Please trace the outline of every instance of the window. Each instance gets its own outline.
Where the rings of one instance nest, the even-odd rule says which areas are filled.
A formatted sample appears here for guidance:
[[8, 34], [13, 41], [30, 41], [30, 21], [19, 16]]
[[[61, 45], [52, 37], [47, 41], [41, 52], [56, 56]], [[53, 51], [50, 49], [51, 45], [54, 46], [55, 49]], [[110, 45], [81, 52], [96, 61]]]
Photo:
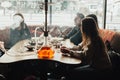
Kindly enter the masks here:
[[103, 18], [103, 14], [104, 16], [103, 12], [104, 8], [103, 10], [103, 0], [62, 0], [53, 5], [52, 10], [53, 14], [52, 12], [52, 23], [53, 25], [68, 26], [74, 26], [74, 18], [76, 14], [76, 13], [80, 12], [78, 13], [83, 13], [85, 16], [92, 13], [97, 15], [99, 22], [100, 27], [104, 27], [102, 26]]
[[[101, 0], [95, 0], [97, 1], [93, 0], [51, 0], [52, 2], [53, 3], [48, 5], [49, 9], [48, 7], [48, 24], [50, 24], [50, 20], [53, 20], [52, 21], [51, 25], [58, 25], [62, 27], [63, 26], [74, 26], [74, 18], [77, 12], [83, 13], [85, 16], [91, 13], [93, 13], [97, 15], [98, 17], [99, 22], [100, 26], [101, 27], [102, 27], [103, 13], [103, 1]], [[31, 25], [32, 24], [44, 24], [44, 0], [1, 0], [0, 3], [1, 3], [0, 10], [0, 18], [1, 16], [0, 23], [1, 21], [0, 26], [5, 27], [3, 26], [8, 26], [12, 24], [12, 18], [13, 14], [17, 13], [15, 12], [20, 12], [24, 15], [26, 23]], [[52, 4], [52, 19], [50, 19], [49, 14], [50, 16], [50, 7]], [[50, 0], [48, 0], [49, 2], [50, 3]]]
[[[104, 5], [103, 1], [105, 0], [51, 0], [53, 3], [48, 5], [48, 24], [56, 25], [63, 26], [74, 26], [74, 18], [77, 12], [83, 13], [85, 16], [92, 13], [96, 14], [98, 18], [99, 24], [100, 27], [103, 28], [103, 14], [104, 16], [103, 7]], [[0, 0], [0, 18], [0, 28], [8, 27], [13, 23], [12, 18], [13, 20], [12, 16], [17, 12], [21, 12], [24, 15], [26, 23], [30, 25], [39, 24], [44, 24], [45, 20], [44, 22], [44, 0]], [[120, 8], [120, 0], [108, 0], [107, 3], [107, 13], [106, 28], [109, 29], [115, 30], [119, 30], [120, 20], [120, 16], [119, 12]], [[50, 6], [52, 6], [52, 16], [50, 20], [50, 17]], [[50, 4], [50, 0], [47, 1], [49, 1]], [[52, 24], [51, 22], [52, 20]]]
[[13, 23], [12, 19], [13, 21], [13, 17], [12, 17], [15, 13], [19, 12], [23, 14], [25, 18], [25, 22], [28, 24], [43, 24], [44, 22], [44, 17], [43, 8], [42, 10], [43, 6], [42, 4], [43, 0], [1, 0], [0, 3], [1, 3], [0, 10], [0, 18], [1, 16], [0, 23], [1, 21], [0, 26], [3, 26], [0, 28], [3, 28], [7, 26], [9, 26]]
[[109, 2], [108, 0], [107, 6], [108, 4], [107, 9], [107, 18], [106, 22], [107, 20], [106, 27], [108, 29], [115, 30], [116, 31], [120, 31], [120, 27], [119, 29], [120, 23], [120, 13], [119, 12], [120, 8], [119, 4], [120, 6], [120, 0], [110, 0]]

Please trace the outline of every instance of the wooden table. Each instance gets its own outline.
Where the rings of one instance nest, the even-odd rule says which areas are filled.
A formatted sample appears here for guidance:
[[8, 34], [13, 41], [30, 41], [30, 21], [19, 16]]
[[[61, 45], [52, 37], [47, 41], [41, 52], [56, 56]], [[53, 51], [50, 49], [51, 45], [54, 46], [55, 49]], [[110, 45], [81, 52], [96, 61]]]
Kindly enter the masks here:
[[[5, 53], [0, 59], [0, 63], [10, 63], [24, 60], [35, 59], [39, 59], [37, 55], [34, 51], [30, 51], [32, 52], [26, 50], [24, 46], [26, 43], [27, 41], [28, 43], [28, 40], [24, 40], [19, 42], [18, 43]], [[53, 58], [47, 59], [50, 60], [56, 61], [68, 64], [80, 64], [81, 62], [81, 60], [70, 57], [62, 56], [62, 53], [57, 49], [55, 49], [55, 53]], [[22, 52], [18, 51], [21, 50], [22, 50]]]
[[[22, 55], [21, 57], [20, 55], [18, 56], [10, 55], [10, 53], [4, 54], [0, 59], [0, 63], [10, 63], [19, 61], [23, 60], [36, 59], [41, 59], [39, 58], [38, 58], [37, 54], [34, 52], [26, 52], [24, 53], [20, 53], [23, 54], [27, 54], [24, 56]], [[47, 59], [50, 60], [57, 61], [68, 64], [80, 64], [81, 62], [81, 60], [69, 57], [62, 56], [62, 54], [60, 53], [55, 53], [53, 58]], [[47, 58], [42, 58], [45, 59]]]
[[[40, 59], [35, 51], [27, 51], [26, 47], [25, 49], [25, 44], [29, 41], [27, 40], [23, 40], [25, 41], [21, 41], [19, 42], [9, 50], [7, 51], [6, 52], [1, 58], [0, 56], [0, 63], [3, 65], [1, 65], [2, 67], [0, 71], [0, 73], [4, 74], [4, 73], [13, 77], [15, 76], [13, 75], [17, 75], [18, 76], [14, 78], [18, 78], [14, 80], [17, 80], [22, 77], [21, 76], [20, 74], [21, 74], [25, 75], [23, 73], [19, 73], [20, 71], [25, 72], [22, 70], [26, 70], [32, 72], [36, 74], [42, 75], [41, 78], [42, 76], [43, 80], [47, 80], [48, 76], [46, 75], [48, 72], [52, 73], [50, 72], [54, 73], [54, 70], [56, 71], [56, 69], [60, 69], [61, 71], [63, 71], [62, 75], [67, 70], [69, 65], [74, 65], [74, 64], [76, 65], [81, 63], [81, 60], [70, 57], [63, 56], [59, 49], [54, 49], [55, 53], [54, 52], [54, 57], [49, 59], [43, 58], [45, 59]], [[53, 63], [55, 64], [51, 67], [55, 67], [54, 68], [53, 70], [49, 69], [48, 65], [50, 61], [50, 65], [52, 60]], [[62, 63], [62, 64], [63, 65], [59, 66], [57, 65], [59, 62], [59, 65]], [[20, 62], [24, 63], [26, 64], [21, 64]], [[25, 67], [23, 66], [28, 66], [29, 64], [29, 67]], [[41, 62], [41, 61], [46, 61], [42, 63]], [[62, 73], [58, 71], [57, 71], [58, 73]], [[17, 74], [15, 73], [19, 72], [18, 73], [19, 74]], [[69, 41], [67, 44], [68, 46]], [[39, 66], [42, 65], [42, 67]], [[31, 65], [32, 67], [32, 68], [30, 67]], [[39, 73], [40, 71], [42, 73]], [[38, 63], [40, 62], [41, 64]], [[36, 66], [37, 63], [37, 68]], [[46, 62], [47, 60], [47, 64]], [[30, 65], [29, 63], [30, 61]], [[14, 64], [15, 62], [15, 66]], [[17, 64], [17, 68], [16, 66]], [[19, 68], [20, 66], [20, 70]], [[34, 70], [33, 68], [34, 66]], [[36, 73], [37, 71], [38, 73]], [[61, 69], [62, 68], [62, 70]]]

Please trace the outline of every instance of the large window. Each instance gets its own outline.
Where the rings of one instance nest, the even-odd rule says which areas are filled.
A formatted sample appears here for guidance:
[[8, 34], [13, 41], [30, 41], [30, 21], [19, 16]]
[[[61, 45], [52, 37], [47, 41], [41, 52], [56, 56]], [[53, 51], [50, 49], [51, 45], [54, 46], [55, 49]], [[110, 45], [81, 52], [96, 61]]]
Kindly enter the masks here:
[[43, 3], [44, 0], [0, 0], [0, 19], [1, 17], [0, 22], [0, 26], [10, 26], [12, 23], [13, 17], [12, 17], [15, 13], [19, 12], [23, 14], [25, 18], [25, 22], [28, 24], [43, 24], [44, 22], [44, 15], [43, 11], [44, 13], [43, 8], [44, 4]]
[[73, 21], [76, 14], [76, 13], [80, 12], [78, 13], [83, 13], [85, 16], [89, 14], [93, 14], [92, 13], [97, 15], [99, 22], [100, 27], [102, 27], [103, 17], [104, 13], [103, 12], [104, 8], [103, 10], [103, 0], [59, 0], [59, 2], [57, 2], [57, 3], [53, 5], [52, 10], [53, 15], [52, 18], [52, 24], [60, 25], [63, 26], [67, 25], [68, 26], [74, 26], [74, 21]]
[[[92, 13], [96, 14], [98, 17], [99, 22], [100, 26], [101, 27], [102, 27], [103, 13], [103, 1], [101, 0], [47, 0], [49, 1], [48, 16], [48, 24], [50, 24], [50, 21], [52, 25], [58, 25], [62, 27], [63, 26], [74, 26], [74, 18], [76, 14], [76, 13], [80, 12], [78, 13], [83, 13], [85, 16]], [[13, 14], [16, 14], [14, 13], [19, 12], [23, 14], [25, 18], [26, 23], [29, 24], [44, 24], [44, 0], [0, 0], [1, 5], [0, 6], [0, 19], [1, 17], [0, 21], [0, 23], [1, 21], [0, 26], [8, 26], [12, 24], [12, 18]], [[52, 13], [52, 15], [50, 15], [50, 14], [50, 9]], [[52, 3], [49, 2], [51, 1]], [[51, 6], [51, 10], [50, 8]], [[53, 17], [50, 17], [51, 16]]]
[[[52, 24], [53, 25], [57, 25], [62, 27], [63, 26], [74, 26], [74, 18], [77, 12], [82, 13], [85, 15], [85, 16], [92, 13], [97, 15], [99, 23], [99, 27], [103, 28], [104, 12], [104, 0], [47, 0], [49, 1], [48, 8], [48, 25]], [[11, 25], [13, 21], [12, 20], [12, 16], [17, 12], [19, 12], [23, 14], [25, 18], [25, 22], [30, 25], [32, 24], [33, 25], [40, 24], [44, 25], [44, 6], [44, 0], [0, 0], [0, 28], [4, 28], [5, 26], [9, 26]], [[109, 29], [119, 30], [120, 20], [120, 16], [119, 12], [120, 8], [120, 0], [107, 0], [107, 9], [106, 24], [106, 28]]]
[[119, 7], [120, 3], [120, 0], [108, 0], [107, 5], [107, 17], [106, 24], [106, 28], [109, 29], [117, 31], [120, 31], [120, 15], [119, 10], [120, 12], [120, 5]]

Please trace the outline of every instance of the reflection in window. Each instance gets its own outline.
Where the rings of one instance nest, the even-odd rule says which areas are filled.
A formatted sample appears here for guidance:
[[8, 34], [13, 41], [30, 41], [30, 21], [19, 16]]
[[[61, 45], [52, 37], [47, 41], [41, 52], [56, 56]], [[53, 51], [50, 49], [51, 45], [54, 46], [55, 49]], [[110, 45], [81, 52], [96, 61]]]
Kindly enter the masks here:
[[120, 13], [119, 15], [120, 5], [119, 7], [120, 3], [120, 0], [112, 0], [108, 1], [108, 2], [107, 6], [108, 4], [107, 9], [107, 19], [106, 28], [109, 29], [113, 30], [118, 31], [120, 30], [119, 25], [120, 27]]
[[[65, 26], [74, 26], [74, 21], [73, 21], [76, 14], [76, 13], [80, 12], [78, 13], [83, 13], [85, 16], [92, 13], [97, 15], [98, 17], [100, 27], [102, 27], [103, 17], [103, 1], [101, 0], [95, 0], [97, 1], [93, 0], [68, 0], [70, 1], [66, 0], [62, 0], [53, 5], [52, 10], [53, 14], [51, 15], [53, 15], [52, 20], [52, 24], [56, 25]], [[64, 18], [64, 22], [63, 20]], [[84, 4], [86, 5], [83, 5]]]
[[[97, 15], [99, 22], [100, 27], [104, 27], [102, 26], [103, 18], [103, 0], [51, 0], [54, 3], [50, 4], [50, 0], [47, 0], [49, 1], [48, 16], [48, 25], [50, 24], [50, 20], [53, 20], [52, 21], [52, 25], [58, 25], [62, 27], [63, 26], [74, 26], [74, 18], [77, 12], [82, 13], [86, 16], [87, 15], [93, 13]], [[26, 23], [31, 25], [31, 24], [35, 25], [33, 24], [44, 24], [44, 0], [5, 0], [7, 1], [1, 0], [1, 4], [5, 2], [7, 2], [7, 6], [9, 2], [9, 5], [11, 6], [3, 7], [5, 6], [0, 6], [0, 15], [2, 19], [0, 19], [1, 23], [0, 22], [0, 26], [8, 26], [12, 24], [12, 15], [16, 13], [16, 12], [20, 12], [24, 15]], [[52, 4], [52, 19], [50, 19], [49, 14], [50, 16], [50, 9], [49, 9]], [[84, 4], [86, 5], [83, 5]]]

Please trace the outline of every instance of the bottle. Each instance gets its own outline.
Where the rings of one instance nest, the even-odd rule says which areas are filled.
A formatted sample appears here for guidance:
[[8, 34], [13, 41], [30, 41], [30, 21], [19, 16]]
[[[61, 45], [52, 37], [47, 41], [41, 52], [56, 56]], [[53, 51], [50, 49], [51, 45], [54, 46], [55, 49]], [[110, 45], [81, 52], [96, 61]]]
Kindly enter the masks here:
[[53, 58], [54, 56], [54, 51], [50, 46], [49, 44], [48, 46], [48, 37], [44, 37], [44, 43], [42, 47], [38, 50], [38, 58]]

